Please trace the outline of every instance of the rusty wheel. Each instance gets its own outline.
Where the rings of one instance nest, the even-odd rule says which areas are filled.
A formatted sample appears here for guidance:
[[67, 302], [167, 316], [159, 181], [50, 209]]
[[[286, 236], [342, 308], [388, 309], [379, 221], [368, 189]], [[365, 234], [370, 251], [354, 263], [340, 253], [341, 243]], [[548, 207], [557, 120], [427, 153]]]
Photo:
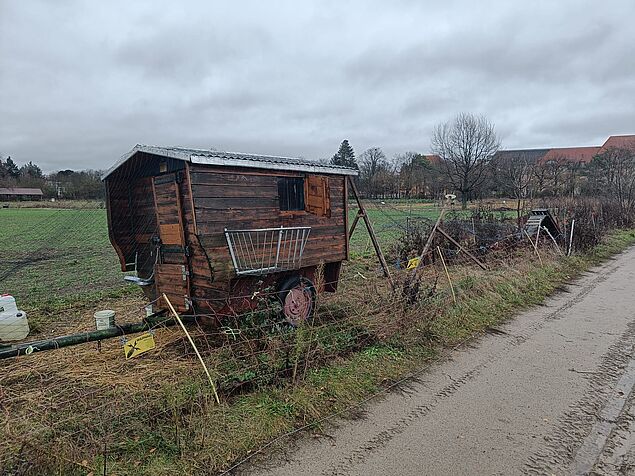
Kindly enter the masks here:
[[315, 289], [312, 282], [306, 278], [298, 276], [294, 276], [283, 283], [278, 294], [282, 307], [282, 314], [286, 321], [293, 326], [296, 327], [307, 321], [313, 312], [315, 304]]

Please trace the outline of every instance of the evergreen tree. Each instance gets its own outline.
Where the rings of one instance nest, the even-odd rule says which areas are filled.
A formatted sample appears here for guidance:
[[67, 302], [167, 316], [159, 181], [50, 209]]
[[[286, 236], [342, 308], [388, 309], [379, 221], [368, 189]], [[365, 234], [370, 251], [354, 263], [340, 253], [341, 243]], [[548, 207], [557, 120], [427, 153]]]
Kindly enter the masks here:
[[21, 179], [43, 179], [43, 174], [40, 167], [30, 161], [30, 162], [20, 167], [19, 172]]
[[331, 164], [334, 165], [343, 166], [358, 169], [354, 151], [352, 147], [346, 139], [342, 141], [342, 142], [337, 153], [333, 156], [331, 160]]
[[4, 163], [4, 170], [5, 170], [8, 177], [17, 178], [19, 175], [19, 169], [17, 165], [11, 158], [12, 157], [7, 157], [7, 158]]

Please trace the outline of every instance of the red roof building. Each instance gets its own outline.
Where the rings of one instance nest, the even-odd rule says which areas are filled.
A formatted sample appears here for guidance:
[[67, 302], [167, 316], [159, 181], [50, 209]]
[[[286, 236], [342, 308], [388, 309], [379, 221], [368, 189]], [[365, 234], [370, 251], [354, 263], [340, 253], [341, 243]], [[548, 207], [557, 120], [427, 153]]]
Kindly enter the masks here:
[[617, 136], [610, 136], [606, 141], [601, 147], [598, 153], [600, 154], [606, 151], [611, 148], [621, 148], [630, 149], [635, 151], [635, 135], [621, 135]]
[[567, 163], [578, 163], [589, 164], [602, 148], [598, 146], [592, 146], [590, 147], [579, 147], [557, 148], [550, 149], [539, 161], [539, 165], [543, 165], [550, 162]]

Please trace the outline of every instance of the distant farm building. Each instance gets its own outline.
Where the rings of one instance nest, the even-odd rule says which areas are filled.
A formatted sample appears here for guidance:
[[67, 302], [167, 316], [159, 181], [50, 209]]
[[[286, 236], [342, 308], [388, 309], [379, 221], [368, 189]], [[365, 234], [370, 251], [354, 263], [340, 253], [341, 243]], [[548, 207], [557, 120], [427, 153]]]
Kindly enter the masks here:
[[591, 146], [589, 147], [579, 147], [557, 148], [550, 149], [540, 160], [538, 164], [543, 165], [551, 162], [564, 163], [569, 163], [586, 164], [590, 163], [600, 150], [600, 147], [596, 146]]
[[494, 159], [503, 159], [507, 158], [514, 159], [529, 159], [530, 162], [539, 165], [543, 165], [551, 163], [566, 164], [577, 164], [586, 165], [592, 162], [594, 158], [612, 148], [635, 150], [635, 135], [621, 135], [617, 136], [611, 136], [600, 146], [567, 147], [559, 148], [524, 149], [510, 150], [500, 150], [495, 154]]
[[630, 149], [635, 151], [635, 135], [623, 135], [619, 136], [610, 136], [600, 149], [599, 154], [603, 153], [612, 148], [626, 149]]
[[517, 160], [521, 159], [524, 160], [528, 160], [532, 164], [538, 163], [551, 149], [518, 149], [516, 150], [501, 150], [497, 152], [494, 156], [494, 160], [503, 160], [510, 159]]
[[439, 155], [435, 154], [429, 154], [427, 155], [423, 155], [424, 158], [432, 165], [437, 167], [441, 165], [441, 158]]
[[22, 188], [14, 187], [12, 188], [0, 188], [0, 200], [3, 201], [33, 200], [39, 200], [42, 198], [43, 194], [42, 190], [38, 188]]

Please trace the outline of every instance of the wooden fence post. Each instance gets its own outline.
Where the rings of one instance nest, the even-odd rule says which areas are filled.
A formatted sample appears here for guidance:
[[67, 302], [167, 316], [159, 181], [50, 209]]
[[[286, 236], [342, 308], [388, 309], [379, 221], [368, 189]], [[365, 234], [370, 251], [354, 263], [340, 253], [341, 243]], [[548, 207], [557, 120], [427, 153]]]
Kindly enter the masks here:
[[386, 261], [369, 218], [368, 218], [366, 210], [360, 198], [354, 181], [349, 176], [348, 178], [349, 184], [359, 208], [358, 213], [354, 220], [353, 224], [349, 233], [349, 239], [352, 234], [361, 216], [366, 226], [377, 256], [382, 267], [384, 275], [388, 278], [391, 287], [394, 287], [394, 282], [391, 275]]

